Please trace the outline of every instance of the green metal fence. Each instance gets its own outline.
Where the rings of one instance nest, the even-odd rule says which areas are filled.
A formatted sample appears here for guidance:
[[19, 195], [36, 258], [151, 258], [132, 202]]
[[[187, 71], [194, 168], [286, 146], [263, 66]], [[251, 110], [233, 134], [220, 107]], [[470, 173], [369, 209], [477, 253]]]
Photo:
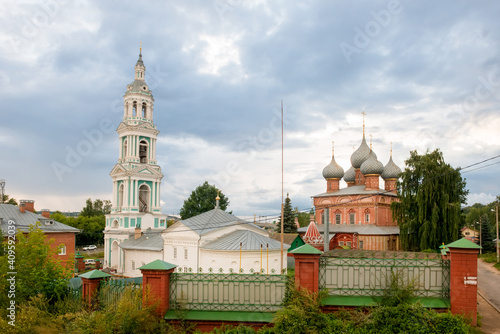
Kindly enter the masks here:
[[281, 304], [285, 294], [287, 275], [231, 274], [215, 274], [207, 273], [190, 274], [172, 273], [170, 280], [170, 303], [171, 307], [188, 310], [223, 311], [271, 312], [277, 311], [282, 308]]
[[[99, 298], [101, 307], [109, 307], [116, 308], [120, 299], [124, 296], [129, 286], [129, 294], [137, 293], [142, 295], [142, 284], [136, 283], [132, 281], [124, 280], [110, 279], [108, 280], [102, 280], [100, 283], [100, 293]], [[139, 310], [142, 306], [142, 302], [141, 298], [135, 298], [137, 301], [137, 306]]]
[[438, 254], [430, 253], [395, 252], [368, 251], [339, 249], [330, 251], [320, 258], [319, 286], [323, 289], [327, 289], [330, 296], [360, 296], [373, 297], [382, 296], [393, 278], [397, 278], [398, 282], [403, 285], [412, 284], [416, 287], [415, 296], [432, 298], [449, 299], [450, 281], [450, 269], [448, 260], [442, 260]]

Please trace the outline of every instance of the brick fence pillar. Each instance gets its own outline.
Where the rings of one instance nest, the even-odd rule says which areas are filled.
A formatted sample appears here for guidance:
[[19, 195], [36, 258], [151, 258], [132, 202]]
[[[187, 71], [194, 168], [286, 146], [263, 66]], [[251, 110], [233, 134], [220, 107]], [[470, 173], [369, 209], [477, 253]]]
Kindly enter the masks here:
[[95, 269], [99, 270], [100, 268], [100, 261], [101, 260], [97, 259], [95, 261]]
[[161, 260], [156, 260], [137, 269], [140, 269], [143, 276], [143, 306], [145, 307], [153, 305], [156, 305], [156, 313], [158, 317], [163, 317], [169, 308], [170, 284], [170, 276], [177, 266]]
[[85, 265], [83, 259], [85, 257], [78, 252], [77, 253], [75, 256], [77, 273], [78, 272], [81, 272], [85, 270]]
[[322, 252], [310, 245], [306, 244], [289, 252], [294, 255], [295, 261], [295, 281], [297, 286], [301, 288], [307, 289], [312, 292], [317, 292], [319, 289], [319, 262], [320, 256]]
[[89, 307], [92, 307], [93, 300], [95, 300], [101, 280], [105, 278], [112, 276], [99, 270], [93, 270], [79, 276], [82, 280], [82, 299], [87, 302]]
[[477, 265], [479, 250], [481, 247], [466, 239], [463, 238], [447, 245], [446, 248], [449, 249], [450, 269], [450, 294], [451, 312], [454, 314], [461, 314], [472, 319], [472, 325], [477, 326]]

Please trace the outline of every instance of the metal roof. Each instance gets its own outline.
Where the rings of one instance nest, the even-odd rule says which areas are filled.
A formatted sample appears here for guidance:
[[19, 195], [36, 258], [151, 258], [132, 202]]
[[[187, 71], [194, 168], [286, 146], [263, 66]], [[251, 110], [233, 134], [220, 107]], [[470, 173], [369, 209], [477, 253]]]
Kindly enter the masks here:
[[358, 186], [354, 186], [343, 188], [337, 191], [329, 193], [323, 193], [313, 196], [313, 198], [318, 197], [331, 197], [335, 196], [356, 195], [372, 195], [377, 194], [390, 196], [395, 197], [397, 197], [397, 194], [387, 191], [383, 189], [373, 190], [365, 190], [365, 185], [356, 185]]
[[[270, 250], [276, 250], [281, 249], [281, 243], [266, 236], [247, 230], [239, 230], [230, 233], [204, 245], [200, 248], [215, 250], [223, 250], [227, 251], [240, 250], [240, 243], [241, 245], [241, 250], [248, 251], [257, 251], [261, 249], [261, 244], [263, 250], [269, 249]], [[284, 244], [284, 249], [288, 249], [291, 245]]]
[[233, 225], [240, 225], [251, 226], [259, 230], [263, 230], [261, 228], [252, 223], [243, 220], [218, 208], [214, 209], [190, 218], [185, 220], [181, 220], [180, 223], [181, 223], [198, 234], [199, 235], [204, 235], [212, 231], [222, 227]]
[[138, 268], [138, 269], [149, 270], [168, 270], [173, 269], [177, 267], [177, 265], [166, 262], [158, 259], [156, 260]]
[[136, 239], [131, 235], [132, 238], [125, 241], [118, 245], [123, 249], [128, 250], [142, 250], [159, 251], [163, 250], [163, 240], [160, 233], [156, 232], [157, 233], [153, 232], [151, 228], [148, 228], [141, 237]]
[[10, 220], [15, 221], [16, 231], [29, 232], [29, 227], [40, 221], [39, 227], [43, 232], [52, 233], [70, 232], [77, 233], [82, 232], [78, 229], [64, 224], [51, 219], [48, 219], [38, 214], [28, 211], [21, 213], [18, 206], [10, 204], [0, 204], [0, 224], [3, 235], [6, 235], [8, 231], [8, 221]]
[[[399, 235], [400, 231], [399, 226], [387, 226], [367, 225], [363, 225], [339, 224], [341, 225], [333, 224], [329, 224], [329, 230], [330, 234], [339, 233], [356, 233], [364, 235], [392, 235], [397, 234]], [[324, 230], [324, 225], [317, 225], [318, 231], [322, 234]], [[303, 227], [299, 229], [298, 228], [298, 232], [306, 232], [308, 227]]]

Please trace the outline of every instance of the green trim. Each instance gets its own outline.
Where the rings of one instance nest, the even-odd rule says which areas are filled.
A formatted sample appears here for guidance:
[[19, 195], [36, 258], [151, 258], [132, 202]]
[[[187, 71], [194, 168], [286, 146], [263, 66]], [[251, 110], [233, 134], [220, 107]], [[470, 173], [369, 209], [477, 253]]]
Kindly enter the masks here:
[[[213, 311], [182, 311], [182, 318], [186, 320], [209, 321], [223, 321], [246, 322], [258, 322], [269, 323], [273, 320], [275, 313], [265, 312], [255, 312]], [[173, 310], [169, 310], [165, 315], [164, 319], [169, 320], [179, 320], [178, 313], [180, 313]]]
[[177, 265], [172, 264], [158, 259], [156, 260], [138, 268], [138, 269], [149, 270], [168, 270], [173, 269], [177, 267]]
[[289, 251], [289, 253], [294, 254], [308, 254], [315, 255], [324, 254], [321, 251], [308, 244], [305, 244], [291, 251]]
[[[378, 305], [377, 303], [378, 297], [358, 296], [328, 296], [322, 300], [321, 304], [325, 306], [343, 306], [362, 307], [364, 306], [369, 307], [373, 307]], [[409, 303], [416, 303], [418, 300], [425, 308], [450, 308], [451, 306], [449, 299], [433, 298], [412, 298]]]
[[130, 201], [131, 195], [130, 197], [131, 187], [131, 179], [129, 175], [128, 182], [128, 208], [130, 208], [131, 204], [130, 206]]
[[129, 217], [125, 217], [124, 220], [124, 227], [127, 228], [129, 227]]
[[89, 279], [102, 278], [111, 277], [112, 275], [106, 273], [99, 270], [93, 270], [79, 276], [80, 277]]
[[137, 223], [136, 227], [140, 227], [139, 228], [141, 227], [141, 223], [142, 219], [141, 217], [137, 217]]
[[462, 238], [449, 244], [444, 247], [448, 248], [454, 248], [473, 249], [481, 249], [482, 247], [464, 238]]
[[135, 218], [131, 218], [130, 222], [130, 226], [132, 227], [136, 227], [135, 226], [136, 219]]
[[158, 228], [159, 226], [159, 218], [154, 218], [154, 228]]

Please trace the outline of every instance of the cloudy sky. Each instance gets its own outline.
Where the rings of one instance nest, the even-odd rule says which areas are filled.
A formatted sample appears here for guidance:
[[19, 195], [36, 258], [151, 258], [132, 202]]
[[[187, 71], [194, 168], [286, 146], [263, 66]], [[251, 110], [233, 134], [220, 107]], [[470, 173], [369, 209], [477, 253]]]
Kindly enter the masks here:
[[[384, 165], [388, 162], [392, 141], [394, 161], [402, 168], [411, 150], [441, 149], [447, 162], [456, 167], [463, 167], [500, 155], [500, 26], [498, 1], [278, 1], [220, 0], [162, 1], [74, 1], [60, 0], [28, 1], [9, 0], [0, 2], [0, 179], [6, 179], [6, 193], [18, 199], [34, 199], [36, 209], [81, 210], [86, 198], [111, 199], [112, 183], [109, 174], [118, 157], [118, 136], [115, 130], [123, 117], [122, 96], [132, 79], [141, 41], [148, 83], [155, 97], [154, 120], [160, 132], [156, 156], [164, 174], [161, 197], [165, 214], [177, 213], [192, 190], [206, 180], [220, 187], [230, 200], [230, 208], [237, 215], [272, 215], [279, 212], [281, 199], [281, 151], [280, 100], [284, 100], [284, 181], [285, 192], [289, 192], [294, 206], [305, 209], [311, 206], [311, 196], [325, 191], [326, 183], [320, 174], [331, 158], [331, 142], [335, 141], [335, 158], [347, 171], [353, 149], [361, 144], [363, 109], [366, 113], [366, 132], [373, 137], [373, 148]], [[499, 193], [500, 180], [498, 158], [463, 171], [470, 191], [469, 204], [491, 202]]]

